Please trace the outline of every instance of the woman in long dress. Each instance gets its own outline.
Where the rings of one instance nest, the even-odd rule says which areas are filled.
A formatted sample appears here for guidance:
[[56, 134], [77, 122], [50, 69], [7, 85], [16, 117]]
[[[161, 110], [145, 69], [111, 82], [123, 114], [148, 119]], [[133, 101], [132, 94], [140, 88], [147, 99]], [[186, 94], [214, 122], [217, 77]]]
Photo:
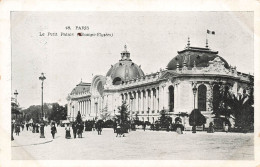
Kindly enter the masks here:
[[66, 139], [70, 139], [71, 138], [70, 129], [70, 125], [68, 124], [65, 128], [66, 133], [65, 137]]

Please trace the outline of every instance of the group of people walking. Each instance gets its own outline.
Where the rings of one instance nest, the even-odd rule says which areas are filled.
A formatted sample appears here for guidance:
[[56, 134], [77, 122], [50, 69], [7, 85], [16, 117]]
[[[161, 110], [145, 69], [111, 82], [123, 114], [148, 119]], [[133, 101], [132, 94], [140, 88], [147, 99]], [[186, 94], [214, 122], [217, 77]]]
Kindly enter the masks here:
[[[74, 122], [73, 124], [72, 122], [72, 128], [74, 140], [77, 136], [78, 134], [78, 138], [82, 138], [82, 136], [84, 129], [84, 125], [81, 123]], [[70, 139], [71, 138], [70, 129], [70, 124], [68, 124], [70, 123], [66, 124], [65, 130], [66, 134], [65, 132], [65, 137], [66, 139]]]

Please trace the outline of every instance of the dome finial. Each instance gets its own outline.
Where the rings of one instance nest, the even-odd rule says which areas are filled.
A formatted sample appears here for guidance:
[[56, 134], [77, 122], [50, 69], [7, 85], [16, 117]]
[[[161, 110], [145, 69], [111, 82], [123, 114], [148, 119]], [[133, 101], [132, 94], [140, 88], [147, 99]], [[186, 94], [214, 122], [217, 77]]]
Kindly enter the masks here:
[[188, 41], [187, 46], [189, 49], [190, 45], [190, 39], [188, 35]]
[[206, 48], [208, 48], [208, 39], [206, 37]]
[[124, 48], [126, 52], [127, 50], [127, 45], [125, 43]]
[[124, 51], [122, 51], [121, 56], [121, 60], [130, 60], [130, 54], [127, 50], [127, 46], [125, 43], [124, 47]]

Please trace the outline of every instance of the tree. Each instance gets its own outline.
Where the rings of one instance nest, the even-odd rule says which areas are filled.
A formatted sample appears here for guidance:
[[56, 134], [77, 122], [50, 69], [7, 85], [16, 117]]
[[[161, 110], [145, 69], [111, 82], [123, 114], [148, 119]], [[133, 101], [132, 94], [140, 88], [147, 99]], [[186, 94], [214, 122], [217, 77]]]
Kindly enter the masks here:
[[169, 126], [169, 125], [172, 121], [172, 118], [171, 117], [166, 115], [166, 111], [165, 110], [161, 110], [160, 115], [159, 121], [161, 126], [161, 127], [165, 128]]
[[241, 95], [235, 96], [234, 94], [230, 95], [228, 101], [227, 100], [227, 105], [229, 106], [235, 121], [235, 127], [244, 132], [246, 132], [253, 128], [254, 126], [254, 108], [252, 102], [253, 102], [252, 97], [253, 99], [252, 95], [247, 95], [244, 91], [243, 95]]
[[60, 106], [58, 103], [54, 103], [50, 106], [52, 106], [51, 109], [48, 114], [48, 119], [51, 120], [56, 121], [54, 122], [59, 122], [61, 120], [66, 120], [67, 116], [67, 108], [66, 104], [64, 108], [64, 106]]
[[79, 110], [76, 118], [76, 122], [78, 123], [82, 123], [82, 120], [81, 115]]
[[111, 114], [109, 112], [108, 114], [107, 107], [105, 107], [100, 114], [100, 118], [103, 120], [105, 120], [105, 121], [110, 119], [111, 118]]
[[26, 116], [25, 118], [27, 122], [28, 121], [31, 119], [35, 122], [38, 123], [40, 122], [41, 108], [41, 106], [39, 105], [33, 105], [31, 106], [26, 109], [22, 110], [22, 111]]
[[189, 117], [189, 122], [190, 126], [192, 126], [193, 133], [196, 133], [196, 126], [201, 126], [205, 124], [206, 123], [206, 119], [204, 115], [202, 115], [200, 111], [197, 109], [193, 109]]
[[14, 114], [15, 115], [15, 119], [17, 119], [17, 115], [23, 114], [20, 112], [21, 108], [19, 108], [18, 104], [14, 102], [11, 102], [11, 114]]
[[[53, 121], [58, 122], [61, 120], [65, 120], [67, 116], [67, 108], [66, 104], [64, 108], [64, 106], [61, 106], [57, 103], [44, 103], [43, 108], [44, 113], [46, 118], [48, 118], [50, 122], [50, 120], [55, 120]], [[28, 121], [31, 119], [33, 119], [34, 122], [39, 122], [42, 110], [41, 112], [41, 105], [33, 105], [23, 110], [22, 111], [25, 117], [25, 120]]]
[[128, 119], [130, 114], [128, 110], [128, 106], [126, 105], [126, 101], [123, 101], [121, 106], [118, 107], [118, 109], [120, 114], [121, 115], [117, 116], [119, 121], [121, 121], [119, 122], [123, 124], [126, 123]]
[[253, 129], [254, 125], [254, 106], [253, 108], [254, 102], [254, 78], [251, 76], [249, 76], [249, 80], [250, 82], [248, 85], [247, 90], [249, 90], [249, 94], [246, 94], [246, 93], [245, 89], [242, 95], [240, 94], [236, 95], [233, 93], [228, 85], [224, 85], [220, 83], [220, 89], [219, 96], [215, 102], [214, 100], [215, 106], [215, 110], [212, 112], [214, 113], [216, 118], [220, 118], [220, 116], [224, 116], [224, 121], [228, 122], [228, 120], [232, 115], [235, 122], [235, 127], [236, 127], [242, 131], [245, 132], [251, 129]]

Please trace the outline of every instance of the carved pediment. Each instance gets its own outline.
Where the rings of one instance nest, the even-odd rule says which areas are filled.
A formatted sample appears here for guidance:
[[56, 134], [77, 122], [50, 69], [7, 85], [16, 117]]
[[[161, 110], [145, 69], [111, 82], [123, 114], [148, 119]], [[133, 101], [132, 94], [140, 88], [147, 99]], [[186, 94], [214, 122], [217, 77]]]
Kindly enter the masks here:
[[225, 68], [224, 64], [226, 64], [218, 57], [216, 57], [213, 61], [209, 61], [209, 66], [203, 69], [203, 71], [208, 72], [215, 72], [222, 73], [226, 74], [229, 73], [229, 70]]
[[159, 79], [172, 79], [170, 78], [175, 77], [179, 75], [175, 72], [169, 71], [167, 72], [166, 72], [162, 75], [161, 75]]

